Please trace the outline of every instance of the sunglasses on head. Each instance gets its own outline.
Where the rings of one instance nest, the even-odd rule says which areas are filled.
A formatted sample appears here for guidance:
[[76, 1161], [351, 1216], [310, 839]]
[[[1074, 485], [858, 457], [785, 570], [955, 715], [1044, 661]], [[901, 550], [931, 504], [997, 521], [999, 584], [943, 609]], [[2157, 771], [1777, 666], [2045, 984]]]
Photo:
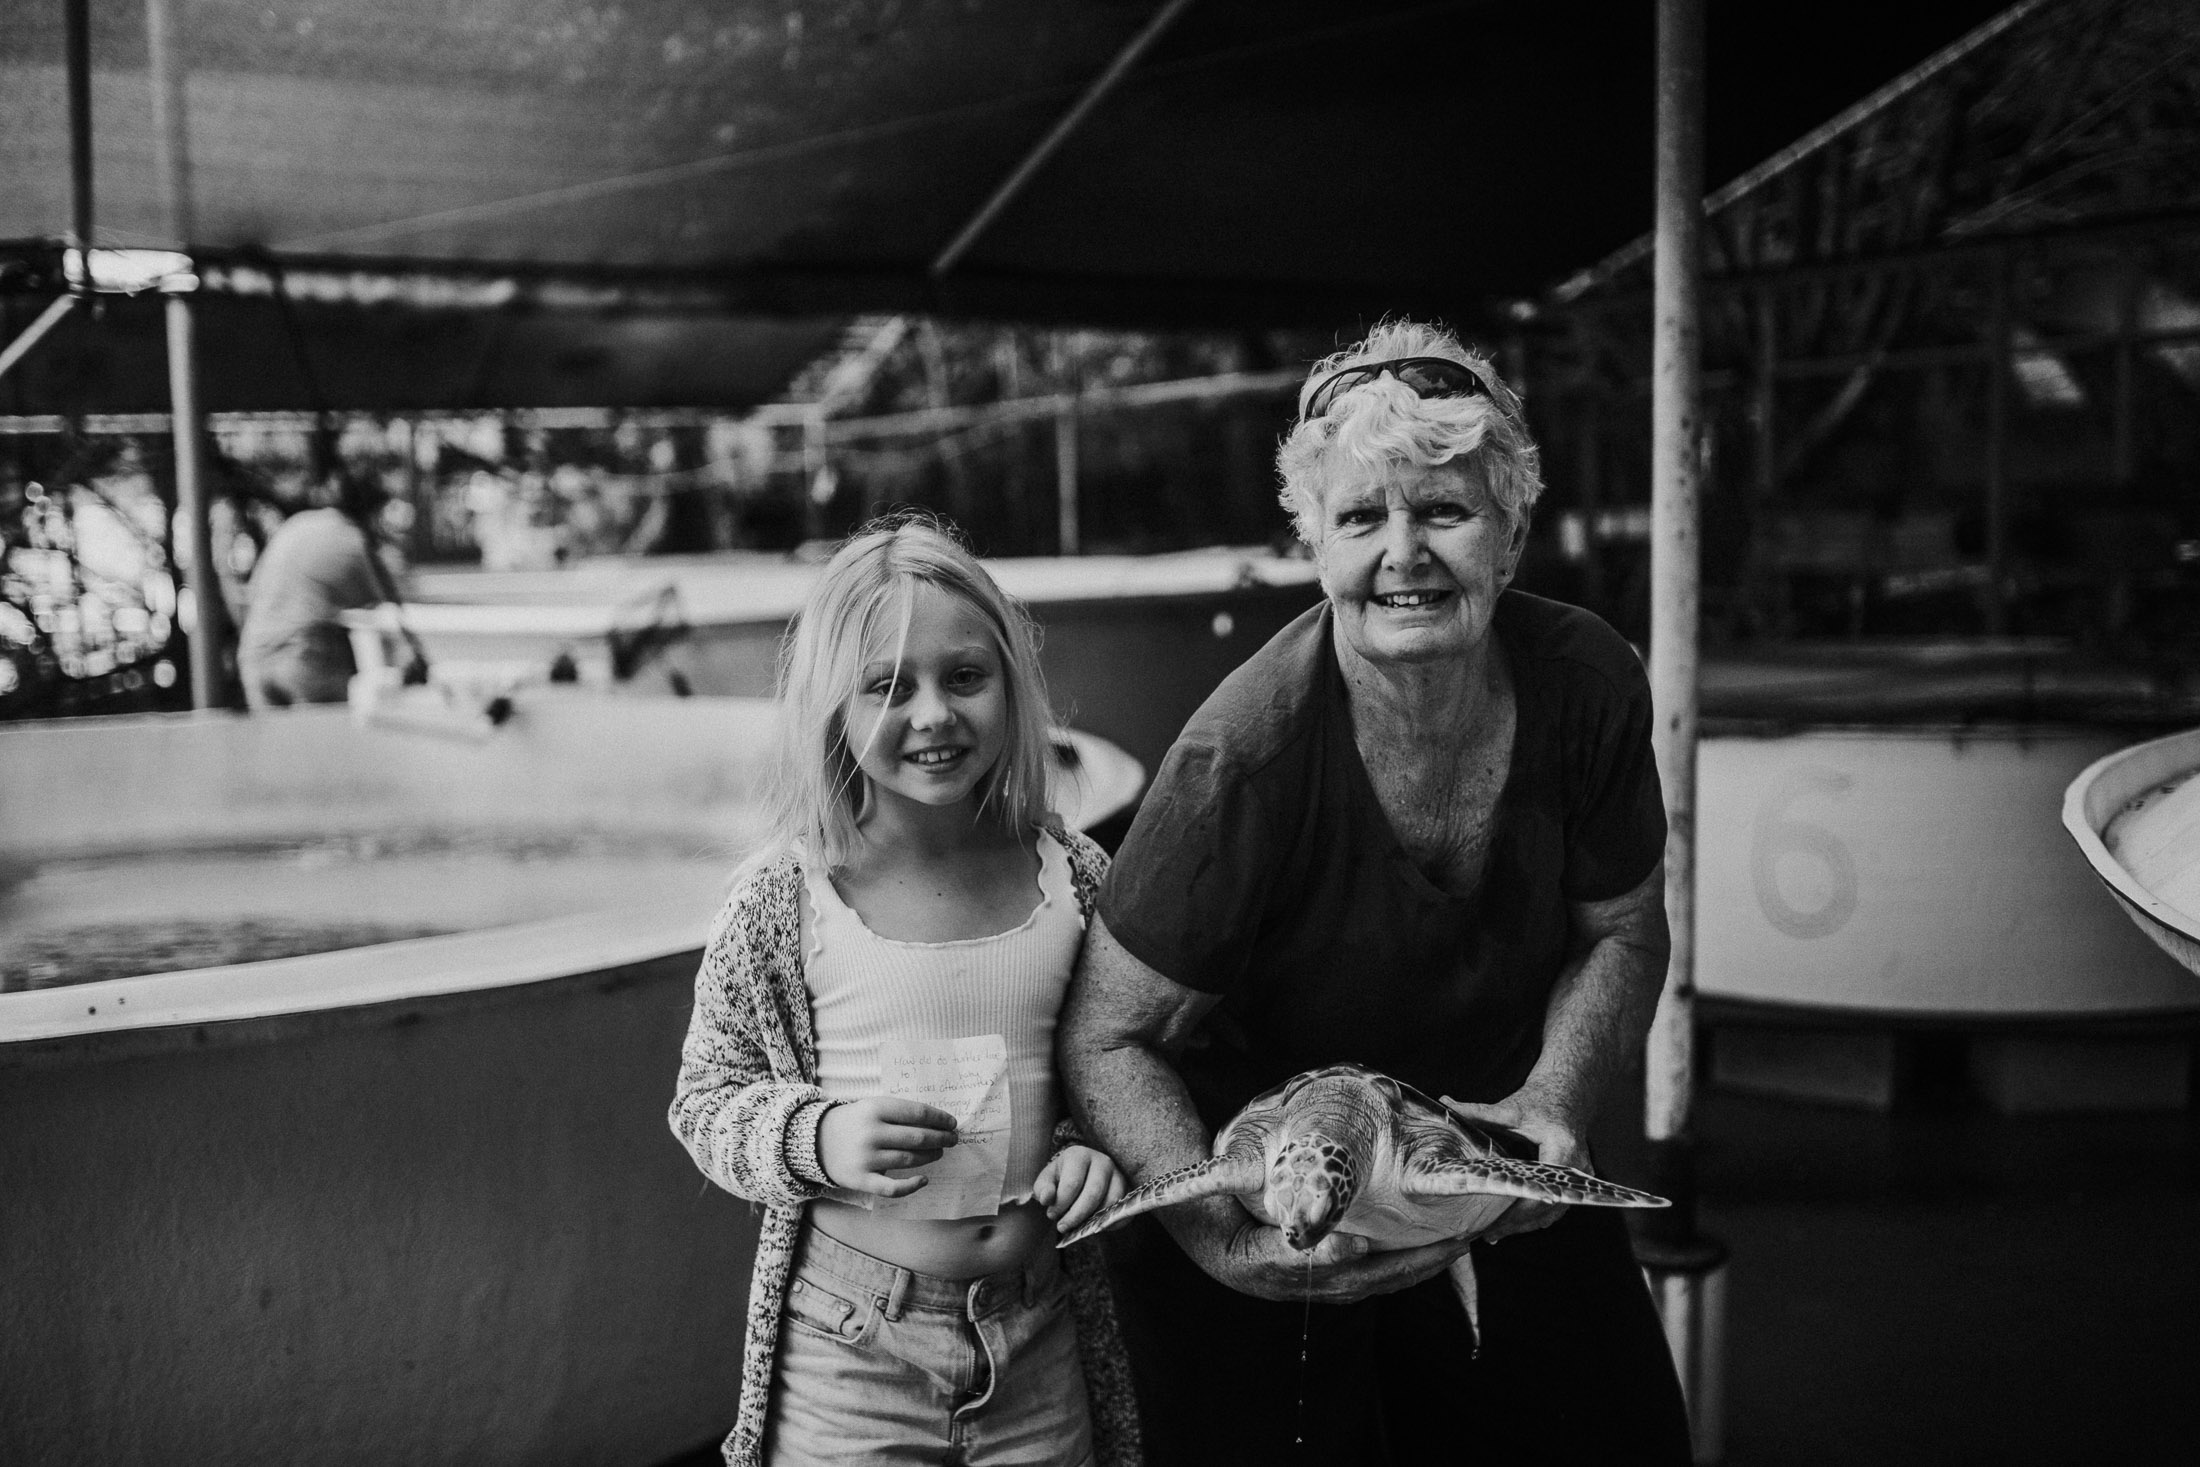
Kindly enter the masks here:
[[1479, 396], [1492, 397], [1488, 385], [1470, 367], [1449, 358], [1416, 356], [1355, 364], [1332, 374], [1316, 386], [1300, 416], [1301, 424], [1324, 416], [1341, 394], [1384, 375], [1390, 375], [1423, 399]]

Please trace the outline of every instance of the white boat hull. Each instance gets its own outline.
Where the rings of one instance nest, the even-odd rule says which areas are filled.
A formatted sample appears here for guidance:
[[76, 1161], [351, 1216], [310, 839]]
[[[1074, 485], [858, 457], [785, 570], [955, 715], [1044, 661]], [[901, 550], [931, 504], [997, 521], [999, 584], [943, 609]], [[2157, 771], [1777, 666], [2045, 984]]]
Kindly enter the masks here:
[[2200, 865], [2200, 822], [2182, 823], [2179, 830], [2162, 832], [2162, 854], [2172, 860], [2185, 880], [2176, 883], [2178, 900], [2170, 900], [2170, 883], [2157, 878], [2151, 882], [2113, 849], [2108, 836], [2110, 825], [2135, 800], [2166, 785], [2193, 778], [2200, 769], [2200, 728], [2118, 750], [2091, 763], [2068, 785], [2062, 807], [2062, 824], [2096, 875], [2137, 929], [2190, 972], [2200, 975], [2200, 920], [2183, 894], [2193, 868]]

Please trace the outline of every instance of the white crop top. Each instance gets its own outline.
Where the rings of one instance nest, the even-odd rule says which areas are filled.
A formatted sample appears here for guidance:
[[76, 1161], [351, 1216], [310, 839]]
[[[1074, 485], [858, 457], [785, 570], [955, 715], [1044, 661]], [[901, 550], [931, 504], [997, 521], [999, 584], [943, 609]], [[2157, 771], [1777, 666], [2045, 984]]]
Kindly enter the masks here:
[[[992, 936], [942, 942], [903, 941], [873, 934], [817, 865], [803, 859], [810, 936], [803, 969], [813, 1008], [821, 1088], [834, 1100], [854, 1100], [883, 1093], [879, 1050], [881, 1040], [947, 1040], [1000, 1034], [1006, 1042], [1011, 1137], [1000, 1203], [1027, 1201], [1033, 1183], [1049, 1156], [1056, 1117], [1053, 1048], [1057, 1017], [1085, 929], [1063, 847], [1042, 831], [1036, 907], [1019, 927]], [[835, 1191], [835, 1195], [890, 1215], [894, 1202]]]

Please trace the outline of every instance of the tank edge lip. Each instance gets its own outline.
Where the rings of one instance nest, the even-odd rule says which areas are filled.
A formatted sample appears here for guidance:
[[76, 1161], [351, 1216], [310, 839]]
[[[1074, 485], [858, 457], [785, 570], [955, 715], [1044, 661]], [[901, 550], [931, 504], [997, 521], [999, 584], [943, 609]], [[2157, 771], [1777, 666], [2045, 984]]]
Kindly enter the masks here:
[[710, 913], [685, 902], [625, 910], [587, 913], [260, 962], [108, 980], [0, 996], [0, 1068], [21, 1049], [135, 1032], [208, 1030], [287, 1017], [357, 1013], [627, 971], [669, 958], [700, 954]]
[[1803, 736], [1927, 739], [1961, 744], [2008, 743], [2021, 745], [2038, 742], [2125, 739], [2155, 739], [2191, 726], [2189, 718], [2170, 722], [2062, 717], [1968, 721], [1954, 717], [1872, 719], [1834, 716], [1817, 717], [1795, 713], [1760, 716], [1705, 712], [1699, 719], [1699, 738], [1733, 742], [1772, 741]]
[[0, 1042], [0, 1076], [22, 1072], [308, 1042], [333, 1036], [404, 1028], [524, 1005], [535, 1005], [653, 985], [683, 994], [689, 990], [701, 949], [636, 962], [567, 972], [529, 983], [465, 989], [374, 1002], [210, 1020], [113, 1029]]
[[2200, 1036], [2200, 983], [2196, 983], [2189, 1005], [2130, 1009], [1997, 1011], [1949, 1009], [1908, 1009], [1799, 1003], [1697, 992], [1697, 1013], [1699, 1025], [1832, 1031], [1959, 1032], [1980, 1037], [2135, 1038], [2185, 1034]]

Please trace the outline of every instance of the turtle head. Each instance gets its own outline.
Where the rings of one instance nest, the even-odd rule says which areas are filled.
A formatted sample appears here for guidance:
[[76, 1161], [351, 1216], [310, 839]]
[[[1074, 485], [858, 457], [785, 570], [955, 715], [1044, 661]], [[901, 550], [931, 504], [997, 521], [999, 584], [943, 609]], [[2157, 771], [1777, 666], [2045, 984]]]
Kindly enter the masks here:
[[1278, 1150], [1268, 1172], [1264, 1201], [1267, 1217], [1283, 1232], [1287, 1243], [1296, 1250], [1310, 1251], [1335, 1229], [1349, 1209], [1357, 1188], [1357, 1168], [1347, 1150], [1319, 1133], [1305, 1133], [1289, 1139]]

